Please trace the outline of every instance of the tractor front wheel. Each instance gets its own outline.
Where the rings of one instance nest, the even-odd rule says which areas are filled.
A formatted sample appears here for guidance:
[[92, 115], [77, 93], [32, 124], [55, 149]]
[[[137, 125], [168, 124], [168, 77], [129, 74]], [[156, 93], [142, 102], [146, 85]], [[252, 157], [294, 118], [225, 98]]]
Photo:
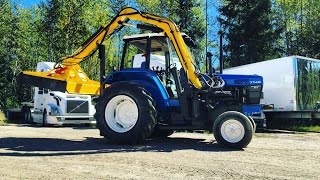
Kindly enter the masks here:
[[253, 136], [253, 126], [247, 116], [239, 112], [233, 111], [230, 111], [220, 114], [215, 121], [213, 126], [213, 130], [214, 136], [218, 143], [223, 145], [227, 147], [239, 149], [246, 147], [251, 141]]

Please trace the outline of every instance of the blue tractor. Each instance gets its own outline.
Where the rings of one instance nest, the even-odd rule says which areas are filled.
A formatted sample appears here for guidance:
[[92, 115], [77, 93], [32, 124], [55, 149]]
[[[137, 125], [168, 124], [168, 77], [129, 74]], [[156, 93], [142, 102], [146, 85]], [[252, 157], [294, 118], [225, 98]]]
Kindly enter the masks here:
[[[111, 73], [105, 78], [104, 84], [111, 85], [105, 89], [96, 106], [97, 113], [96, 118], [101, 133], [105, 138], [113, 143], [128, 144], [134, 144], [142, 142], [149, 136], [157, 137], [169, 136], [176, 130], [204, 130], [213, 131], [215, 137], [218, 142], [226, 146], [234, 148], [243, 148], [250, 142], [256, 127], [254, 120], [261, 120], [264, 118], [260, 104], [259, 104], [262, 92], [263, 80], [261, 76], [253, 75], [237, 75], [215, 74], [211, 76], [201, 74], [201, 82], [205, 88], [199, 90], [191, 86], [188, 80], [187, 75], [183, 69], [173, 45], [165, 35], [157, 33], [151, 33], [149, 34], [142, 34], [124, 37], [124, 47], [119, 70]], [[186, 43], [189, 39], [184, 33], [183, 37]]]

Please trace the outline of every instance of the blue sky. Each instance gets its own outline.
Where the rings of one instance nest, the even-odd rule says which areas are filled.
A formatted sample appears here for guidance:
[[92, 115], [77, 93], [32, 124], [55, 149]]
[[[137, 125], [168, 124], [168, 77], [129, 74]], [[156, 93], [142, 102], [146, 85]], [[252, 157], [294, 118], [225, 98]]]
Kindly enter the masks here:
[[41, 0], [11, 0], [14, 2], [22, 6], [29, 7], [27, 6], [32, 6], [39, 3]]

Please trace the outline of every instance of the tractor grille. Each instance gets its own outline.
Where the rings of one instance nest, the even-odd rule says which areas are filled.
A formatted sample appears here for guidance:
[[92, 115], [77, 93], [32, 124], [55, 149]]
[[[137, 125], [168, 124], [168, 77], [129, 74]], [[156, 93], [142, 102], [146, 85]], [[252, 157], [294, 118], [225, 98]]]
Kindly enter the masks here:
[[249, 86], [251, 87], [247, 87], [247, 93], [246, 91], [247, 95], [246, 102], [248, 104], [260, 104], [260, 100], [262, 97], [261, 98], [262, 92], [261, 94], [262, 88], [261, 86]]
[[89, 111], [89, 105], [88, 101], [74, 100], [68, 100], [67, 103], [67, 113], [88, 113]]

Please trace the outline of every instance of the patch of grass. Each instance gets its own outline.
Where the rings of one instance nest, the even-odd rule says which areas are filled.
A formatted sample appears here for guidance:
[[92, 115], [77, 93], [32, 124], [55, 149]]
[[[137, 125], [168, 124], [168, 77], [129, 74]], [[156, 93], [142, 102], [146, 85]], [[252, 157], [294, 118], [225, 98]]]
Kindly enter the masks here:
[[318, 125], [314, 126], [295, 126], [289, 127], [289, 130], [301, 132], [315, 132], [320, 133], [320, 126]]
[[0, 125], [5, 125], [7, 121], [7, 120], [3, 112], [1, 110], [0, 113]]

